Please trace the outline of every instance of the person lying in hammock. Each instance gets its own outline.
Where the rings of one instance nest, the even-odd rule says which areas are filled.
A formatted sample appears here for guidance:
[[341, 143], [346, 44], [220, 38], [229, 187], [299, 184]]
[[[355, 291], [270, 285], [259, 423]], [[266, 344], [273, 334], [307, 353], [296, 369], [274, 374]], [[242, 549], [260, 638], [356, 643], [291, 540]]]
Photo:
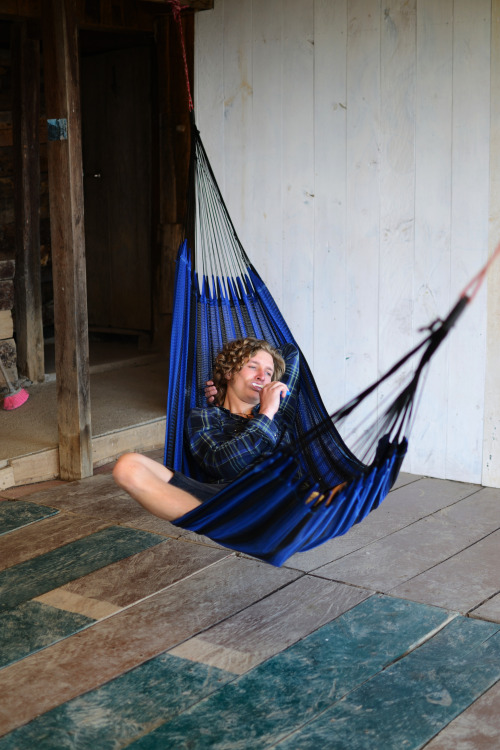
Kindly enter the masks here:
[[141, 454], [133, 453], [125, 454], [118, 459], [113, 471], [114, 480], [146, 509], [158, 517], [171, 521], [176, 520], [218, 492], [249, 469], [258, 461], [277, 450], [292, 444], [294, 439], [293, 426], [296, 411], [299, 357], [297, 348], [289, 343], [280, 352], [265, 341], [249, 337], [229, 342], [218, 355], [214, 366], [213, 385], [206, 388], [207, 400], [213, 400], [213, 405], [192, 409], [187, 418], [185, 429], [185, 447], [206, 478], [207, 482], [200, 482], [172, 470]]

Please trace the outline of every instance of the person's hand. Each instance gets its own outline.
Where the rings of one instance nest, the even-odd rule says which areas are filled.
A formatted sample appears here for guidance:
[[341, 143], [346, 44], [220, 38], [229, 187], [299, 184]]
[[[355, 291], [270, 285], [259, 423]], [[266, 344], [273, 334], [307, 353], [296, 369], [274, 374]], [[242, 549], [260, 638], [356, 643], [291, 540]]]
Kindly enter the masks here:
[[213, 381], [209, 380], [206, 384], [205, 389], [205, 396], [208, 402], [208, 403], [212, 404], [217, 393], [217, 389], [214, 384]]
[[288, 389], [286, 385], [279, 381], [274, 381], [264, 386], [260, 394], [260, 405], [259, 414], [265, 414], [268, 418], [272, 419], [278, 410], [281, 402], [281, 399], [288, 395]]

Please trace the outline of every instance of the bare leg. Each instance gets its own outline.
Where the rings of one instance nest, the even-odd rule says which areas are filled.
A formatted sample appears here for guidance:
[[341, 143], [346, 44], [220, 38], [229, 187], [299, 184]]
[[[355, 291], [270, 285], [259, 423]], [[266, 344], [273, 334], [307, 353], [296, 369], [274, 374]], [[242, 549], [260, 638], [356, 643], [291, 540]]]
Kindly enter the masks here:
[[116, 483], [127, 492], [148, 511], [161, 518], [170, 521], [175, 520], [202, 503], [187, 492], [169, 484], [174, 473], [157, 462], [145, 456], [135, 453], [128, 453], [119, 458], [113, 470], [113, 477]]

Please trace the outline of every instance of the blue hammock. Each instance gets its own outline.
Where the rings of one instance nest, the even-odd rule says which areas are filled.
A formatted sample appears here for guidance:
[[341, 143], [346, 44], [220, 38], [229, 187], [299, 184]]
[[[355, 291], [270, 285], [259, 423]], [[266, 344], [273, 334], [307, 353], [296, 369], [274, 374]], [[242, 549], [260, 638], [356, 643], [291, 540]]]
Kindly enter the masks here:
[[[200, 480], [206, 479], [184, 449], [183, 432], [187, 414], [194, 407], [206, 407], [204, 385], [211, 378], [214, 359], [226, 341], [252, 335], [278, 347], [291, 342], [299, 351], [300, 363], [294, 447], [261, 461], [225, 489], [176, 521], [175, 525], [203, 534], [222, 545], [279, 566], [295, 552], [308, 550], [346, 532], [381, 503], [395, 481], [407, 449], [407, 441], [413, 419], [416, 394], [422, 374], [431, 357], [470, 299], [463, 295], [445, 320], [434, 322], [426, 337], [385, 375], [333, 415], [326, 410], [309, 367], [271, 295], [243, 249], [227, 211], [193, 118], [186, 240], [182, 242], [177, 256], [171, 342], [165, 454], [165, 465]], [[375, 421], [364, 430], [354, 449], [347, 446], [338, 429], [369, 397], [373, 397], [381, 383], [389, 379], [414, 357], [419, 357], [405, 384], [387, 407], [377, 407]]]

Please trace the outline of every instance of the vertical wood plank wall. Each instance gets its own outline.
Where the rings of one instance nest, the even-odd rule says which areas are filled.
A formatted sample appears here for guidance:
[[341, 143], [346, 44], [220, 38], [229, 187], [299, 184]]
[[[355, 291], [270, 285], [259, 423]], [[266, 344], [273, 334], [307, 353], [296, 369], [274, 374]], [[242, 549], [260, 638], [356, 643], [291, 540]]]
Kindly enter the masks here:
[[[270, 288], [311, 365], [326, 404], [332, 410], [375, 379], [420, 339], [419, 328], [445, 315], [465, 285], [483, 263], [500, 238], [498, 191], [500, 149], [495, 116], [499, 109], [498, 75], [491, 62], [498, 59], [500, 0], [244, 0], [215, 0], [214, 9], [197, 15], [195, 41], [195, 103], [198, 126], [243, 245]], [[499, 269], [492, 270], [488, 289], [482, 290], [431, 365], [404, 469], [415, 473], [500, 486], [500, 458], [495, 426], [500, 418]]]
[[[498, 455], [500, 451], [500, 389], [499, 385], [500, 363], [500, 267], [497, 263], [490, 271], [488, 289], [487, 350], [485, 389], [485, 408], [483, 454], [483, 482], [489, 486], [500, 487], [500, 461]], [[490, 252], [494, 251], [500, 232], [500, 0], [492, 0], [491, 59], [491, 109], [490, 120], [491, 124], [490, 145]]]

